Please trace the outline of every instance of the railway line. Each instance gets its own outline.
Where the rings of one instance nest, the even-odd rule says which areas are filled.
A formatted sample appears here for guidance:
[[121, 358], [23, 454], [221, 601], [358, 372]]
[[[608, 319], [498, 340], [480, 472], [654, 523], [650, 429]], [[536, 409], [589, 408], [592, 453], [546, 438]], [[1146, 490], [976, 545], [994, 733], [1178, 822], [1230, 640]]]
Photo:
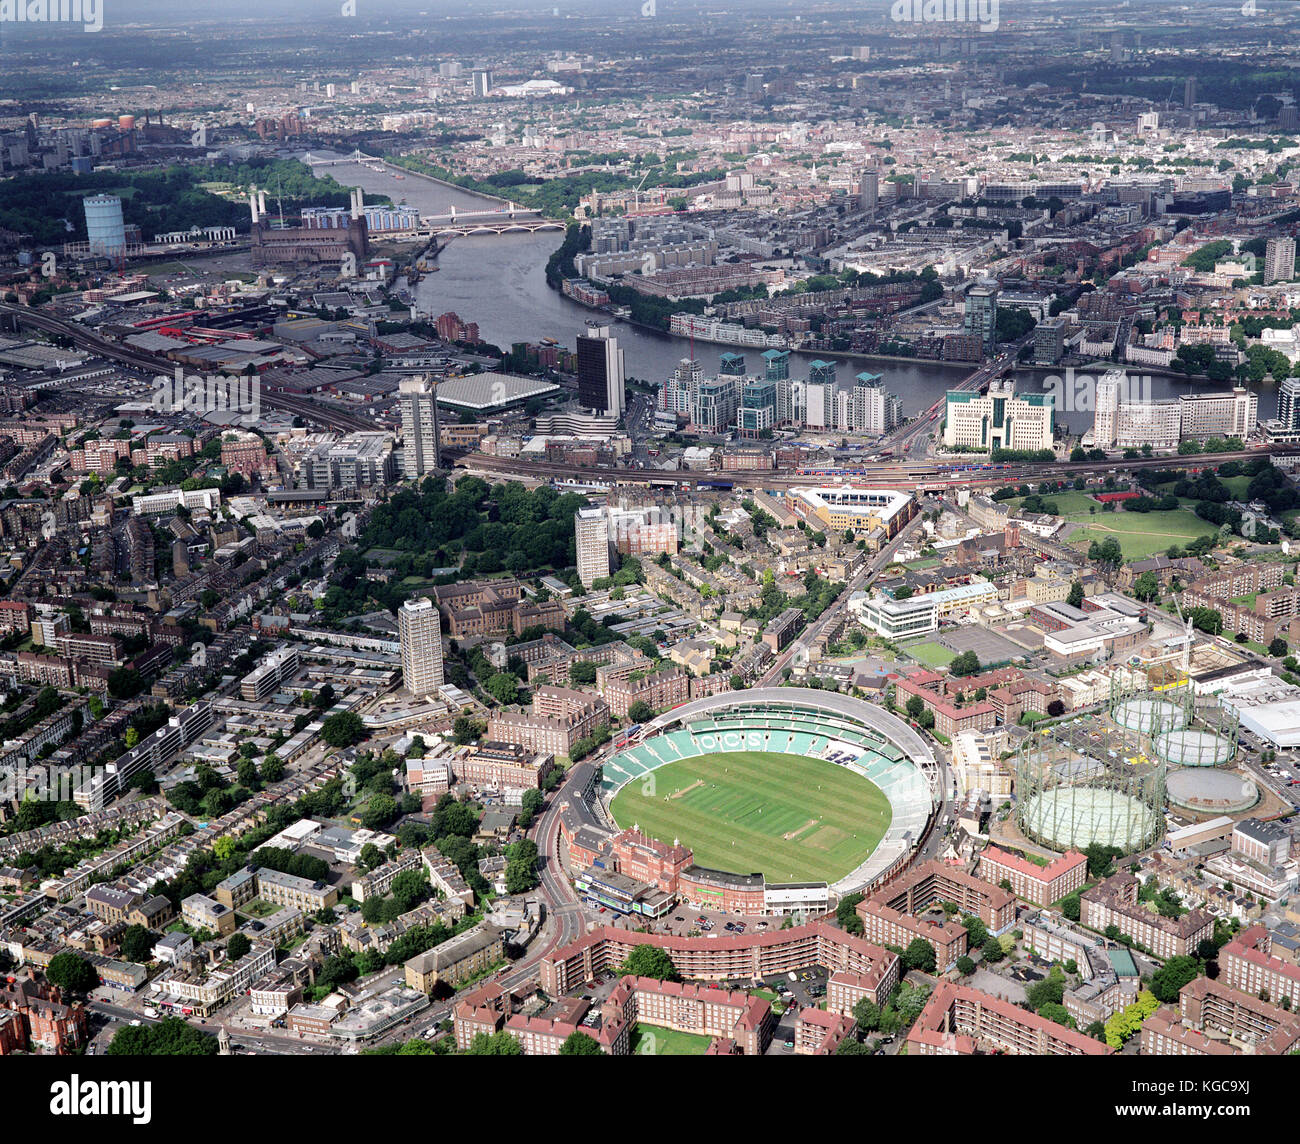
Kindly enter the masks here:
[[[156, 374], [171, 374], [177, 364], [165, 358], [128, 348], [92, 332], [77, 324], [7, 303], [0, 303], [0, 314], [11, 316], [20, 324], [68, 339], [74, 346], [108, 359]], [[263, 391], [259, 400], [268, 407], [291, 413], [344, 432], [374, 431], [379, 427], [363, 418], [342, 411], [325, 408], [305, 398]]]
[[[1129, 460], [990, 465], [986, 463], [899, 461], [798, 470], [676, 471], [608, 469], [469, 454], [456, 459], [456, 467], [507, 477], [520, 477], [588, 487], [622, 487], [783, 489], [819, 483], [853, 481], [925, 492], [992, 484], [1064, 478], [1152, 468], [1194, 467], [1265, 456], [1298, 457], [1300, 450], [1294, 446], [1276, 446], [1235, 452], [1185, 457], [1157, 457]], [[74, 346], [145, 372], [170, 374], [176, 367], [170, 360], [125, 347], [73, 323], [11, 304], [0, 303], [0, 316], [8, 316], [20, 324], [68, 339]], [[262, 404], [343, 432], [375, 431], [381, 427], [363, 417], [323, 406], [302, 396], [263, 391], [259, 396]], [[1000, 371], [1000, 359], [965, 380], [963, 387]], [[913, 433], [935, 417], [940, 402], [907, 430]]]
[[1295, 447], [1277, 447], [1184, 457], [1159, 457], [1125, 460], [990, 465], [986, 463], [869, 463], [858, 466], [786, 470], [690, 471], [660, 471], [599, 468], [469, 454], [456, 459], [455, 466], [478, 472], [593, 487], [625, 487], [783, 489], [852, 481], [882, 487], [928, 491], [1068, 478], [1155, 468], [1195, 468], [1236, 460], [1249, 460], [1264, 456], [1300, 456]]

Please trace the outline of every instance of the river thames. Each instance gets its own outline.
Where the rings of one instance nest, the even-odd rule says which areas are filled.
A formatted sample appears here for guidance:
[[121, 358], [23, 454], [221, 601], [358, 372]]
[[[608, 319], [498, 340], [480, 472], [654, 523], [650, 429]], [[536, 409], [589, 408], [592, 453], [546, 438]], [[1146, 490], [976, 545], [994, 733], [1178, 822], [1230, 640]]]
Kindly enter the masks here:
[[[454, 310], [463, 320], [477, 322], [482, 339], [505, 348], [514, 342], [552, 338], [570, 349], [595, 313], [546, 285], [545, 265], [563, 237], [558, 230], [537, 233], [455, 238], [437, 257], [438, 272], [426, 275], [416, 287], [415, 298], [421, 309], [435, 315]], [[353, 163], [323, 169], [344, 185], [360, 185], [367, 193], [388, 195], [395, 202], [405, 201], [425, 214], [445, 213], [452, 204], [459, 210], [483, 209], [490, 200], [457, 187], [407, 172], [403, 179]], [[887, 387], [901, 398], [906, 416], [914, 415], [940, 399], [946, 390], [971, 372], [971, 367], [931, 362], [903, 362], [864, 358], [840, 358], [838, 374], [844, 380], [863, 370], [883, 375]], [[616, 326], [616, 337], [625, 351], [626, 372], [630, 377], [660, 383], [691, 350], [689, 340], [599, 315]], [[1156, 374], [1139, 388], [1144, 400], [1172, 399], [1183, 393], [1221, 389], [1222, 385], [1195, 383]], [[695, 341], [694, 350], [707, 374], [714, 371], [721, 352], [744, 352], [751, 372], [757, 369], [760, 351]], [[1091, 409], [1058, 410], [1058, 422], [1076, 435], [1092, 427]], [[1052, 370], [1030, 370], [1016, 374], [1021, 387], [1048, 388]], [[1259, 418], [1275, 415], [1277, 391], [1272, 385], [1259, 388]], [[792, 376], [807, 376], [808, 365], [818, 354], [791, 354]]]

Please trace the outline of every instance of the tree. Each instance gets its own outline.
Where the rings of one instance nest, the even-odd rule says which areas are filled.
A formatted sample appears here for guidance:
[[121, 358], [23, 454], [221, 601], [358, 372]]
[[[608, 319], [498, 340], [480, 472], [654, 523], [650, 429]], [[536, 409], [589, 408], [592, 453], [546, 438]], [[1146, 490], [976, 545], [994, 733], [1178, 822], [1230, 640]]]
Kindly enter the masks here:
[[1081, 894], [1077, 891], [1061, 899], [1060, 903], [1063, 915], [1069, 920], [1077, 922], [1081, 919]]
[[1159, 601], [1160, 587], [1158, 580], [1153, 571], [1147, 571], [1140, 574], [1134, 581], [1132, 588], [1132, 593], [1135, 598], [1143, 602]]
[[237, 932], [231, 936], [227, 943], [226, 951], [228, 958], [232, 961], [236, 961], [245, 956], [252, 948], [251, 942], [247, 936]]
[[333, 713], [325, 719], [322, 725], [321, 736], [326, 743], [337, 748], [346, 748], [354, 745], [367, 737], [365, 728], [359, 715], [351, 711]]
[[240, 784], [247, 788], [255, 788], [259, 781], [259, 771], [257, 765], [249, 758], [244, 758], [239, 761], [236, 770], [237, 778]]
[[1071, 584], [1066, 600], [1067, 604], [1076, 608], [1080, 607], [1084, 598], [1084, 592], [1082, 583], [1075, 579]]
[[881, 1012], [879, 1007], [864, 996], [853, 1006], [853, 1015], [860, 1032], [869, 1032], [879, 1028], [881, 1020]]
[[969, 651], [959, 654], [949, 665], [950, 672], [956, 676], [966, 676], [978, 674], [981, 669], [981, 665], [978, 657], [974, 651]]
[[914, 969], [929, 973], [935, 970], [937, 962], [936, 954], [933, 945], [925, 939], [918, 937], [910, 942], [902, 957], [902, 964], [909, 970]]
[[452, 729], [454, 741], [458, 745], [466, 745], [477, 740], [483, 731], [483, 725], [465, 716], [459, 716], [454, 720]]
[[1195, 957], [1179, 955], [1168, 959], [1162, 968], [1152, 975], [1150, 986], [1151, 991], [1159, 1001], [1166, 1003], [1177, 1003], [1182, 988], [1201, 974], [1201, 966]]
[[284, 776], [284, 764], [279, 755], [272, 753], [262, 758], [262, 765], [257, 769], [261, 772], [262, 782], [267, 783], [278, 783]]
[[634, 724], [644, 723], [652, 719], [655, 713], [654, 708], [644, 700], [638, 700], [630, 705], [628, 712], [628, 719]]
[[398, 810], [397, 803], [390, 794], [382, 793], [375, 793], [369, 800], [361, 816], [363, 826], [370, 830], [379, 829], [387, 825], [397, 816]]
[[219, 1050], [217, 1038], [206, 1034], [179, 1017], [169, 1017], [151, 1026], [122, 1026], [115, 1034], [106, 1051], [106, 1055], [139, 1056], [197, 1056], [216, 1055]]
[[1043, 1006], [1049, 1004], [1060, 1004], [1063, 1000], [1066, 982], [1063, 971], [1058, 967], [1054, 967], [1048, 978], [1030, 985], [1026, 990], [1026, 999], [1031, 1009], [1040, 1013]]
[[128, 927], [123, 933], [120, 944], [122, 956], [128, 960], [140, 964], [144, 964], [152, 960], [152, 951], [158, 938], [142, 925], [135, 924]]
[[1273, 657], [1283, 657], [1287, 655], [1288, 651], [1288, 644], [1286, 640], [1280, 637], [1276, 637], [1270, 643], [1268, 649], [1268, 654]]
[[990, 933], [981, 946], [981, 952], [986, 963], [995, 963], [1002, 960], [1006, 955], [997, 937]]
[[516, 702], [518, 695], [518, 680], [513, 674], [506, 672], [497, 672], [490, 677], [483, 686], [501, 706], [508, 706]]
[[1075, 1022], [1063, 1005], [1059, 1003], [1047, 1003], [1037, 1010], [1039, 1015], [1060, 1025], [1071, 1028], [1075, 1028]]
[[590, 685], [596, 683], [597, 669], [596, 662], [576, 661], [569, 668], [569, 683], [574, 686]]
[[1088, 861], [1088, 876], [1094, 878], [1102, 878], [1107, 877], [1114, 872], [1114, 859], [1122, 855], [1123, 851], [1118, 848], [1097, 843], [1091, 843], [1084, 851]]
[[402, 871], [394, 877], [391, 886], [391, 893], [401, 913], [405, 913], [413, 909], [432, 895], [432, 888], [427, 876], [423, 873], [423, 867]]
[[961, 924], [966, 929], [968, 937], [968, 948], [974, 950], [983, 946], [989, 935], [986, 927], [980, 918], [968, 914], [961, 917]]
[[519, 1041], [511, 1034], [503, 1030], [492, 1034], [479, 1033], [474, 1036], [467, 1051], [468, 1055], [486, 1055], [523, 1056], [523, 1051]]
[[359, 864], [365, 867], [366, 871], [374, 870], [384, 863], [385, 857], [382, 851], [373, 843], [366, 843], [362, 848], [359, 855]]
[[668, 953], [657, 946], [646, 943], [637, 945], [630, 953], [620, 969], [622, 974], [672, 981], [681, 980], [678, 972]]
[[108, 693], [112, 698], [121, 699], [129, 699], [140, 693], [144, 688], [144, 681], [139, 671], [133, 668], [122, 667], [114, 670], [109, 674], [107, 683]]
[[70, 950], [54, 955], [46, 969], [46, 978], [65, 992], [80, 994], [87, 994], [96, 987], [99, 981], [98, 973], [90, 962], [79, 954]]
[[604, 1055], [599, 1043], [589, 1035], [579, 1030], [575, 1030], [563, 1042], [559, 1050], [559, 1055], [580, 1055], [591, 1056]]
[[956, 960], [955, 965], [959, 972], [964, 976], [968, 976], [976, 971], [976, 963], [968, 956], [963, 955]]
[[505, 871], [505, 881], [507, 892], [511, 894], [525, 893], [535, 888], [539, 883], [536, 867], [538, 852], [537, 844], [529, 839], [524, 839], [511, 845], [506, 851], [507, 863]]
[[860, 936], [864, 933], [864, 924], [856, 912], [857, 905], [865, 899], [865, 893], [858, 892], [847, 895], [841, 899], [836, 908], [836, 918], [840, 927], [850, 933]]

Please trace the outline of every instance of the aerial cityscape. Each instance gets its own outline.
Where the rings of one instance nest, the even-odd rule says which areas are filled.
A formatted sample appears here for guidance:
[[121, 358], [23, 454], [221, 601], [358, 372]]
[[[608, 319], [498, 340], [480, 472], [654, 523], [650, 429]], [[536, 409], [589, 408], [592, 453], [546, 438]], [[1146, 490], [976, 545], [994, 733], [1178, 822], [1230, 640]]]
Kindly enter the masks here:
[[1278, 0], [1175, 4], [1154, 0], [775, 0], [720, 7], [689, 0], [292, 1], [281, 5], [12, 0], [0, 17], [0, 1057], [57, 1057], [49, 1111], [176, 1124], [98, 1077], [153, 1077], [147, 1056], [298, 1057], [329, 1074], [362, 1056], [868, 1056], [920, 1097], [926, 1068], [888, 1057], [1106, 1056], [1117, 1116], [1250, 1117], [1250, 1082], [1149, 1080], [1246, 1076], [1237, 1058], [1300, 1054], [1300, 6]]

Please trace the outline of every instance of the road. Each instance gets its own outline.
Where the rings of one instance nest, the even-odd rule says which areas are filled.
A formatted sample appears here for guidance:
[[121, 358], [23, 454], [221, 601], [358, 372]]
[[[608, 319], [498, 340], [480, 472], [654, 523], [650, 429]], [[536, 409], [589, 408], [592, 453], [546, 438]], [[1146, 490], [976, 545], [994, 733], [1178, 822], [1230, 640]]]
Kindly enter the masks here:
[[805, 629], [790, 647], [778, 655], [771, 666], [760, 679], [757, 686], [779, 683], [782, 672], [799, 652], [811, 644], [821, 632], [844, 614], [849, 599], [853, 593], [866, 588], [893, 559], [895, 553], [921, 525], [923, 518], [919, 513], [900, 533], [874, 556], [847, 584], [831, 606], [816, 620]]
[[[928, 455], [933, 430], [944, 414], [947, 399], [941, 398], [914, 420], [882, 438], [880, 444], [894, 449], [901, 456], [923, 457]], [[1022, 347], [1032, 339], [1032, 332], [1013, 344], [996, 358], [982, 366], [954, 387], [953, 391], [978, 391], [1014, 364]]]

